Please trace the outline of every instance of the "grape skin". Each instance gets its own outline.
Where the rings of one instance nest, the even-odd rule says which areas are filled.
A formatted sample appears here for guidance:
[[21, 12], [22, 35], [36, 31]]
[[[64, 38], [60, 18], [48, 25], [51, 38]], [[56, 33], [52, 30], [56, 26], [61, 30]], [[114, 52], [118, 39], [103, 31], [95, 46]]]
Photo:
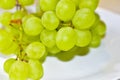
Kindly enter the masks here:
[[76, 35], [74, 30], [70, 27], [64, 27], [60, 29], [57, 34], [56, 38], [56, 42], [57, 46], [60, 50], [67, 51], [74, 47], [76, 42]]
[[60, 22], [56, 15], [53, 11], [46, 11], [43, 15], [41, 19], [43, 26], [48, 30], [55, 30], [58, 26]]
[[79, 9], [76, 13], [72, 20], [72, 22], [75, 28], [82, 30], [80, 29], [84, 30], [82, 29], [88, 29], [94, 24], [95, 20], [95, 15], [90, 9], [84, 8], [83, 9]]
[[23, 23], [23, 28], [26, 34], [30, 36], [35, 36], [40, 34], [43, 29], [42, 22], [41, 24], [41, 19], [40, 19], [36, 17], [33, 17], [33, 16], [29, 18], [24, 22]]
[[16, 0], [0, 0], [0, 8], [5, 9], [10, 9], [14, 8], [16, 4]]
[[56, 14], [60, 20], [64, 21], [65, 22], [70, 21], [73, 17], [75, 13], [76, 9], [75, 3], [74, 5], [73, 2], [70, 0], [60, 0], [57, 5], [56, 8]]
[[45, 47], [42, 43], [38, 42], [32, 42], [32, 43], [28, 45], [25, 51], [26, 52], [28, 57], [32, 59], [41, 59], [39, 58], [43, 57], [44, 53], [45, 55], [46, 49]]

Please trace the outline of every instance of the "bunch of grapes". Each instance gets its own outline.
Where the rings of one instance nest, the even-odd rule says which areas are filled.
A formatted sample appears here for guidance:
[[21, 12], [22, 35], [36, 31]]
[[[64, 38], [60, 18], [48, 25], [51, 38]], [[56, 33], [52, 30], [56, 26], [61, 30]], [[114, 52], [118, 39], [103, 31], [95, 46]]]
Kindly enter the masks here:
[[16, 7], [16, 11], [13, 13], [9, 12], [5, 12], [0, 15], [0, 24], [1, 22], [2, 26], [0, 29], [0, 50], [1, 54], [6, 55], [16, 55], [16, 58], [11, 58], [5, 61], [4, 65], [4, 69], [9, 75], [10, 80], [38, 80], [42, 78], [44, 73], [43, 69], [42, 64], [45, 60], [47, 56], [52, 56], [56, 57], [61, 60], [66, 61], [72, 60], [74, 56], [77, 55], [83, 56], [89, 52], [89, 48], [91, 47], [95, 48], [99, 46], [101, 42], [101, 40], [105, 35], [106, 30], [106, 26], [104, 22], [100, 20], [100, 19], [99, 15], [95, 12], [95, 10], [98, 6], [99, 0], [38, 0], [35, 13], [30, 13], [26, 8], [26, 6], [32, 5], [36, 1], [32, 0], [0, 0], [0, 8], [3, 9], [8, 10], [13, 8]]

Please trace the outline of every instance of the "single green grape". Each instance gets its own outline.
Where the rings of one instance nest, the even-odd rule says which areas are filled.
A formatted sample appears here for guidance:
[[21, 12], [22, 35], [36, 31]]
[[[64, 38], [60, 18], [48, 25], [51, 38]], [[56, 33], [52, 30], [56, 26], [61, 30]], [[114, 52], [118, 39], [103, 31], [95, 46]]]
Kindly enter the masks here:
[[102, 37], [103, 36], [105, 35], [106, 31], [106, 24], [102, 21], [100, 21], [93, 31], [96, 31], [94, 32], [98, 33], [98, 35]]
[[80, 47], [84, 47], [89, 45], [92, 39], [92, 36], [90, 31], [88, 30], [81, 30], [75, 29], [75, 31], [77, 35], [77, 40], [76, 45]]
[[56, 14], [60, 20], [65, 21], [65, 22], [70, 21], [73, 17], [75, 13], [76, 9], [75, 3], [74, 5], [73, 2], [70, 0], [60, 0], [57, 5], [56, 8]]
[[6, 60], [4, 64], [4, 71], [8, 73], [9, 73], [9, 71], [12, 65], [16, 60], [13, 58], [9, 58], [11, 59]]
[[17, 60], [19, 61], [15, 61], [12, 65], [9, 71], [9, 74], [10, 80], [27, 80], [28, 76], [29, 78], [30, 67], [28, 63], [21, 61]]
[[34, 4], [34, 0], [17, 0], [19, 1], [19, 5], [20, 4], [23, 6], [28, 6]]
[[0, 8], [5, 9], [10, 9], [14, 8], [16, 4], [16, 0], [0, 0]]
[[54, 46], [55, 46], [56, 42], [55, 42], [57, 31], [56, 30], [52, 30], [50, 31], [45, 29], [41, 32], [40, 37], [41, 42], [46, 46], [46, 47], [51, 48]]
[[51, 30], [55, 30], [58, 26], [60, 22], [56, 15], [53, 11], [46, 11], [43, 15], [41, 19], [43, 25], [46, 29]]
[[61, 51], [56, 45], [55, 46], [51, 48], [47, 48], [48, 53], [51, 55], [55, 55]]
[[93, 11], [97, 8], [99, 1], [100, 0], [80, 0], [79, 5], [80, 10], [81, 9], [84, 8], [88, 8], [92, 10]]
[[[0, 52], [3, 50], [5, 50], [9, 48], [12, 43], [12, 36], [7, 34], [9, 33], [5, 31], [6, 30], [0, 29]], [[4, 54], [4, 53], [3, 52], [3, 54]]]
[[39, 59], [44, 56], [45, 52], [46, 52], [46, 48], [45, 47], [42, 43], [38, 42], [32, 42], [32, 43], [28, 45], [25, 51], [26, 52], [28, 57], [32, 59]]
[[95, 16], [94, 11], [93, 13], [90, 9], [84, 8], [83, 9], [79, 9], [76, 13], [72, 20], [72, 22], [75, 28], [80, 29], [88, 29], [94, 24], [95, 20]]
[[30, 66], [30, 72], [29, 77], [32, 79], [36, 80], [42, 78], [44, 73], [43, 70], [42, 64], [37, 60], [34, 60], [30, 59], [28, 63]]
[[40, 2], [39, 2], [41, 10], [46, 11], [54, 11], [59, 0], [40, 0]]
[[33, 16], [29, 18], [24, 22], [23, 23], [23, 28], [25, 33], [30, 36], [35, 36], [40, 34], [43, 29], [42, 22], [41, 24], [41, 19], [40, 19], [36, 17], [33, 17]]
[[101, 37], [95, 32], [92, 31], [92, 40], [90, 44], [90, 47], [96, 48], [96, 47], [100, 46], [101, 41]]
[[0, 23], [5, 26], [8, 26], [10, 23], [12, 15], [10, 12], [5, 12], [1, 14], [0, 17]]
[[76, 42], [76, 34], [74, 30], [75, 29], [73, 29], [70, 27], [64, 27], [60, 29], [57, 34], [56, 39], [56, 44], [59, 49], [65, 51], [67, 51], [74, 47]]

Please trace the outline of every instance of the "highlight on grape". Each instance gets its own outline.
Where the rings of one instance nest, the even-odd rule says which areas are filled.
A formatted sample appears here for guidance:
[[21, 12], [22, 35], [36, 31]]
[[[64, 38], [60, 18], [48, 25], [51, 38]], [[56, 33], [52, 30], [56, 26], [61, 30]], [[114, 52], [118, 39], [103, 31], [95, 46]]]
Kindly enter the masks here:
[[[1, 54], [6, 56], [10, 55], [14, 55], [17, 57], [15, 58], [10, 58], [6, 60], [3, 67], [5, 72], [8, 73], [10, 80], [29, 80], [27, 79], [35, 80], [39, 80], [43, 77], [44, 73], [44, 70], [42, 65], [48, 56], [52, 56], [57, 58], [62, 61], [67, 61], [71, 60], [76, 56], [84, 56], [88, 54], [90, 48], [96, 48], [100, 46], [101, 40], [105, 36], [106, 30], [106, 26], [104, 22], [100, 18], [99, 14], [95, 12], [96, 9], [99, 3], [99, 0], [38, 0], [38, 2], [36, 6], [36, 12], [33, 13], [28, 11], [26, 7], [35, 4], [35, 0], [0, 0], [0, 8], [4, 10], [6, 10], [1, 14], [0, 15], [0, 24], [2, 24], [2, 26], [0, 29], [0, 52]], [[14, 8], [17, 9], [13, 12], [6, 11]]]

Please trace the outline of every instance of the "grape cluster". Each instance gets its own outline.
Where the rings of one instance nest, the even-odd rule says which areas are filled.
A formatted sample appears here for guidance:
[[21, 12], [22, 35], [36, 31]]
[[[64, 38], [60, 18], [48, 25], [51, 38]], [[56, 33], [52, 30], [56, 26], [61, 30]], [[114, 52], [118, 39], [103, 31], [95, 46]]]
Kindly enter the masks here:
[[6, 55], [16, 55], [16, 58], [11, 58], [5, 61], [4, 65], [4, 69], [9, 75], [10, 80], [28, 80], [26, 79], [34, 80], [38, 80], [42, 78], [44, 73], [43, 69], [42, 64], [45, 60], [47, 56], [53, 56], [63, 61], [68, 61], [74, 58], [75, 55], [79, 55], [82, 56], [86, 55], [89, 51], [89, 48], [95, 48], [99, 46], [101, 42], [101, 40], [105, 35], [106, 31], [106, 27], [105, 23], [101, 20], [100, 21], [100, 17], [95, 11], [98, 5], [99, 1], [100, 0], [38, 0], [35, 13], [29, 13], [25, 7], [34, 4], [35, 0], [0, 0], [0, 8], [7, 10], [12, 8], [17, 7], [17, 10], [13, 13], [9, 12], [5, 12], [0, 15], [0, 23], [2, 24], [2, 28], [0, 28], [0, 50], [1, 54]]

